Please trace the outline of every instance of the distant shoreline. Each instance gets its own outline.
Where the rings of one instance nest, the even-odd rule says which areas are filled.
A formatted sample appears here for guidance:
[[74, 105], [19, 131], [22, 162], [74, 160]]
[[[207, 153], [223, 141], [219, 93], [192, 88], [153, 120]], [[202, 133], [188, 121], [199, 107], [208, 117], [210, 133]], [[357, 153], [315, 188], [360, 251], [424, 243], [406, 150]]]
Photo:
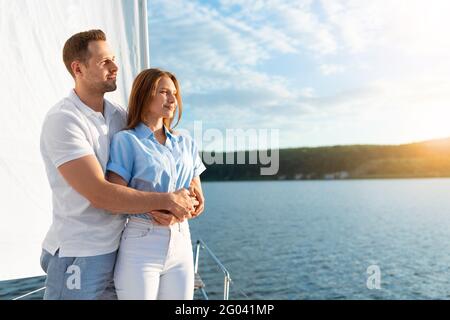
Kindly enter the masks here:
[[383, 177], [360, 177], [356, 178], [336, 179], [247, 179], [225, 180], [201, 180], [206, 183], [215, 182], [282, 182], [286, 181], [293, 182], [298, 182], [319, 181], [331, 181], [329, 182], [338, 181], [347, 181], [370, 180], [419, 180], [446, 179], [450, 179], [450, 176], [411, 176], [407, 177], [393, 176], [389, 177], [385, 176]]
[[[216, 153], [215, 158], [229, 160], [231, 164], [206, 164], [207, 169], [202, 175], [202, 181], [293, 181], [328, 180], [395, 179], [409, 179], [450, 178], [450, 138], [395, 146], [375, 145], [351, 145], [309, 148], [283, 149], [271, 151], [271, 163], [262, 165], [259, 160], [259, 151], [245, 151], [230, 153]], [[262, 169], [270, 166], [278, 169], [275, 175], [261, 175]], [[234, 164], [236, 159], [240, 159], [243, 164]], [[273, 158], [273, 152], [279, 153]], [[249, 159], [253, 159], [253, 164], [249, 163]]]

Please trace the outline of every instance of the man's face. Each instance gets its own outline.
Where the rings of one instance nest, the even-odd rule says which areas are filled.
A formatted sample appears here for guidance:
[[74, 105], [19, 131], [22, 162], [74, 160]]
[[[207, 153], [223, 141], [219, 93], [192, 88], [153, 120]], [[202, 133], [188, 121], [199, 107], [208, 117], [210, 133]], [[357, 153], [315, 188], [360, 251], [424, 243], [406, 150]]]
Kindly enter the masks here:
[[93, 41], [89, 43], [88, 48], [90, 55], [89, 59], [85, 64], [81, 64], [82, 76], [81, 74], [80, 81], [81, 81], [92, 90], [101, 93], [110, 92], [116, 90], [116, 78], [118, 70], [118, 66], [115, 62], [115, 58], [106, 41]]

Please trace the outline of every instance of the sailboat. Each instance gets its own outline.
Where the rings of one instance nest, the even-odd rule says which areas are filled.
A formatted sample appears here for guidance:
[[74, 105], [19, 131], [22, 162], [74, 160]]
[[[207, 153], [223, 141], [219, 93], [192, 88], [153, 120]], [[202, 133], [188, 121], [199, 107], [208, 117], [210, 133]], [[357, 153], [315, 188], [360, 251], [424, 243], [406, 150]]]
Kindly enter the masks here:
[[[51, 195], [39, 149], [39, 137], [42, 123], [47, 110], [72, 89], [73, 82], [62, 61], [62, 48], [65, 42], [71, 35], [84, 30], [101, 29], [106, 33], [107, 39], [116, 56], [119, 66], [117, 91], [106, 94], [106, 98], [126, 107], [133, 79], [142, 70], [150, 66], [149, 56], [147, 0], [48, 0], [42, 1], [26, 0], [14, 1], [0, 0], [0, 37], [2, 45], [2, 68], [0, 96], [2, 117], [0, 140], [0, 175], [2, 182], [0, 186], [0, 211], [2, 215], [0, 226], [0, 251], [2, 258], [0, 266], [0, 281], [45, 276], [39, 264], [42, 241], [51, 223]], [[201, 291], [203, 296], [207, 298], [205, 287], [198, 274], [198, 260], [200, 247], [210, 251], [200, 239], [196, 248], [196, 287]], [[231, 279], [224, 266], [224, 298], [228, 299], [228, 290]], [[43, 294], [42, 286], [15, 298], [23, 298], [30, 294]]]

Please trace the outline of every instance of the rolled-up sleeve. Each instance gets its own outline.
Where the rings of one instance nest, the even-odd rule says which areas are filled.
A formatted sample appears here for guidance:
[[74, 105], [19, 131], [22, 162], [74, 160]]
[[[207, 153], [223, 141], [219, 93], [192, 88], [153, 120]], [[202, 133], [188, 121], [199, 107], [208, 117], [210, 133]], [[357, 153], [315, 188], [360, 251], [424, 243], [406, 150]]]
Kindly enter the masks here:
[[197, 177], [201, 175], [200, 174], [206, 170], [206, 168], [202, 161], [201, 156], [200, 158], [200, 153], [194, 139], [191, 139], [192, 142], [193, 158], [194, 173], [193, 177]]
[[109, 159], [107, 166], [107, 170], [115, 173], [122, 177], [128, 184], [132, 176], [133, 165], [134, 159], [134, 153], [133, 149], [131, 136], [125, 132], [122, 131], [115, 134], [112, 139], [110, 146], [110, 150]]

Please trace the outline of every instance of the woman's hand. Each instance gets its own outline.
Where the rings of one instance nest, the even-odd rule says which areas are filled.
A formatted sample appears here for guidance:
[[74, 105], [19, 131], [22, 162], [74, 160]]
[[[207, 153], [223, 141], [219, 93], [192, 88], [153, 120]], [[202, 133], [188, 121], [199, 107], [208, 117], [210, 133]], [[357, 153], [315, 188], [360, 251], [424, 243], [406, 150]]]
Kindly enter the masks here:
[[169, 203], [165, 209], [173, 215], [180, 220], [184, 220], [184, 218], [191, 218], [191, 214], [195, 212], [195, 207], [199, 205], [199, 203], [196, 199], [192, 199], [191, 195], [189, 190], [184, 188], [168, 194], [169, 199]]
[[191, 214], [193, 218], [194, 218], [200, 215], [204, 210], [204, 205], [205, 201], [202, 190], [201, 185], [200, 177], [195, 177], [191, 182], [190, 187], [189, 185], [190, 196], [195, 198], [198, 202], [198, 205], [194, 207], [195, 211]]
[[167, 211], [161, 210], [162, 211], [158, 211], [154, 210], [156, 211], [151, 211], [148, 215], [153, 218], [153, 219], [157, 224], [165, 226], [169, 226], [173, 224], [178, 222], [182, 222], [184, 220], [178, 220], [174, 215]]

